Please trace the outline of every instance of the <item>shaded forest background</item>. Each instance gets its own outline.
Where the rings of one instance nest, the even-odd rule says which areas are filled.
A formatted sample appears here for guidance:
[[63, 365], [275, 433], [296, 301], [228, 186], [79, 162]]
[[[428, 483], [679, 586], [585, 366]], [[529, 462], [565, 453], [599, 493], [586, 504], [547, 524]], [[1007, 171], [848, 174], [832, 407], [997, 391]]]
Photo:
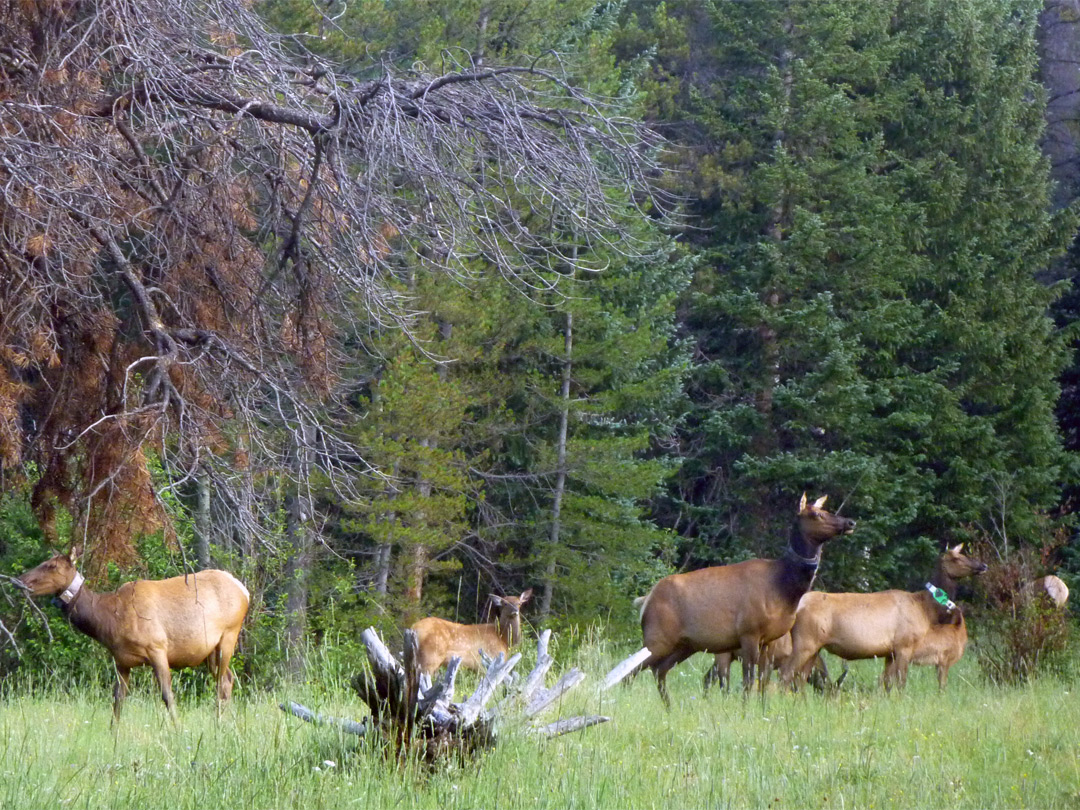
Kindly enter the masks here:
[[[268, 0], [200, 20], [189, 42], [161, 48], [152, 82], [129, 52], [108, 42], [159, 6], [81, 2], [8, 5], [0, 13], [0, 232], [0, 572], [19, 573], [55, 549], [84, 544], [94, 585], [212, 565], [236, 572], [256, 596], [243, 650], [249, 673], [298, 666], [314, 647], [354, 648], [363, 626], [398, 629], [425, 614], [474, 621], [489, 594], [535, 590], [532, 623], [583, 632], [592, 625], [631, 639], [637, 623], [631, 600], [668, 572], [780, 553], [800, 494], [823, 495], [860, 523], [856, 536], [828, 547], [818, 587], [839, 591], [921, 586], [944, 544], [976, 543], [987, 558], [1027, 553], [1071, 583], [1079, 573], [1080, 372], [1074, 352], [1080, 311], [1077, 199], [1080, 194], [1080, 6], [1073, 0], [810, 0], [729, 2], [537, 0], [307, 2]], [[82, 641], [54, 621], [58, 644], [13, 601], [4, 616], [28, 664], [79, 660]], [[592, 187], [573, 154], [619, 170], [626, 146], [643, 161], [625, 182]], [[205, 64], [260, 91], [261, 106], [188, 78]], [[339, 139], [335, 128], [387, 88], [395, 102]], [[337, 72], [317, 116], [290, 94], [321, 93], [329, 65]], [[594, 109], [601, 99], [610, 141], [573, 114]], [[460, 111], [477, 125], [455, 141], [441, 135]], [[565, 173], [553, 158], [565, 131], [575, 148]], [[545, 72], [492, 74], [505, 65]], [[103, 212], [95, 194], [120, 202]], [[3, 666], [20, 665], [9, 644]]]

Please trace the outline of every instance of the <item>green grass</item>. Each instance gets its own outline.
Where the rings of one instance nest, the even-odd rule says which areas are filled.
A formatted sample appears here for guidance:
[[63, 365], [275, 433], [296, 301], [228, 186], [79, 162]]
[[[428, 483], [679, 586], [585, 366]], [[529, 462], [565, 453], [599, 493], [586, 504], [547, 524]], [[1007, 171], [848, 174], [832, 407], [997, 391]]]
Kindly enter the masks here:
[[219, 722], [208, 687], [181, 689], [179, 728], [170, 723], [146, 676], [135, 683], [118, 731], [110, 731], [111, 696], [104, 687], [9, 692], [0, 703], [0, 807], [9, 808], [320, 808], [375, 807], [488, 808], [546, 807], [559, 808], [785, 807], [842, 808], [1047, 808], [1080, 806], [1080, 712], [1074, 683], [1048, 678], [1020, 688], [999, 689], [982, 685], [970, 658], [955, 668], [947, 693], [938, 695], [932, 669], [915, 668], [906, 694], [885, 696], [875, 685], [879, 667], [869, 661], [854, 667], [846, 689], [834, 696], [773, 694], [744, 701], [738, 693], [700, 695], [700, 677], [709, 659], [698, 655], [669, 676], [674, 708], [664, 712], [650, 674], [599, 699], [590, 688], [614, 658], [592, 646], [576, 657], [592, 676], [562, 708], [562, 713], [599, 712], [612, 716], [611, 723], [551, 741], [536, 741], [507, 731], [500, 746], [477, 763], [428, 771], [416, 766], [394, 769], [371, 744], [285, 716], [276, 706], [281, 699], [296, 699], [326, 713], [359, 717], [363, 712], [345, 688], [312, 681], [274, 695], [244, 688]]

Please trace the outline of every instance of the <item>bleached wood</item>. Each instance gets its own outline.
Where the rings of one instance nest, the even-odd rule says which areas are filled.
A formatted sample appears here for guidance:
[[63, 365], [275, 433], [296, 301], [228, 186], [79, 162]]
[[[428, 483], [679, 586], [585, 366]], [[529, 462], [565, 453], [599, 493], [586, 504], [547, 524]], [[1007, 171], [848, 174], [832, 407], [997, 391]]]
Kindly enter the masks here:
[[589, 716], [579, 716], [561, 719], [550, 724], [532, 729], [530, 733], [536, 736], [550, 738], [577, 731], [602, 723], [609, 722], [612, 718], [605, 716], [591, 715]]
[[531, 702], [526, 707], [523, 714], [527, 717], [532, 717], [545, 709], [582, 681], [586, 677], [584, 672], [575, 668], [566, 672], [551, 689], [538, 692]]
[[370, 728], [367, 723], [320, 714], [300, 704], [291, 702], [278, 704], [282, 710], [312, 724], [330, 726], [338, 728], [345, 732], [359, 736], [364, 736]]
[[471, 725], [479, 718], [484, 706], [491, 697], [498, 686], [505, 680], [512, 670], [521, 659], [520, 653], [514, 655], [504, 661], [501, 652], [486, 673], [474, 692], [461, 706], [461, 723], [465, 726]]
[[607, 675], [601, 684], [599, 691], [604, 692], [621, 681], [638, 668], [638, 666], [650, 657], [651, 653], [647, 647], [644, 647], [614, 667]]

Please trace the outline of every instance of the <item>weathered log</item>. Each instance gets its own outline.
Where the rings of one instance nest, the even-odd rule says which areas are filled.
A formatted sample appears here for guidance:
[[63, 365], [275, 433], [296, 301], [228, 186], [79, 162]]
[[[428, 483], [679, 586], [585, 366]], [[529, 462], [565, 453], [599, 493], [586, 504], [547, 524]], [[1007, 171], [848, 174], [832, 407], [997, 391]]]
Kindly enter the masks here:
[[628, 676], [637, 671], [641, 664], [650, 657], [651, 653], [647, 647], [644, 647], [614, 667], [605, 678], [600, 687], [601, 692], [608, 690]]
[[565, 718], [544, 726], [531, 729], [532, 735], [549, 738], [580, 730], [603, 722], [607, 722], [612, 718], [596, 715], [590, 716], [580, 716]]
[[343, 731], [355, 735], [364, 736], [370, 728], [366, 722], [360, 722], [323, 715], [292, 701], [279, 704], [281, 709], [286, 712], [294, 715], [307, 722], [317, 725], [325, 725], [339, 728]]
[[571, 689], [580, 683], [586, 675], [575, 667], [564, 674], [553, 688], [538, 692], [526, 707], [524, 713], [528, 717], [532, 717], [547, 708]]
[[522, 657], [518, 653], [506, 660], [501, 654], [490, 664], [473, 693], [461, 703], [453, 702], [455, 680], [461, 659], [451, 658], [443, 675], [432, 682], [419, 671], [416, 633], [406, 630], [401, 665], [371, 627], [360, 636], [367, 650], [369, 669], [353, 678], [352, 684], [359, 697], [368, 705], [372, 717], [363, 723], [323, 716], [295, 703], [282, 704], [282, 709], [310, 722], [338, 727], [353, 734], [369, 734], [369, 729], [380, 735], [399, 759], [415, 751], [429, 762], [451, 753], [468, 756], [494, 746], [499, 726], [523, 728], [530, 735], [549, 738], [606, 722], [611, 718], [596, 715], [565, 718], [543, 726], [532, 725], [528, 720], [551, 706], [586, 677], [579, 669], [568, 670], [551, 689], [543, 689], [544, 678], [554, 662], [548, 651], [550, 630], [540, 634], [537, 662], [530, 674], [511, 686], [508, 697], [494, 709], [485, 708], [500, 684], [510, 683], [513, 670]]

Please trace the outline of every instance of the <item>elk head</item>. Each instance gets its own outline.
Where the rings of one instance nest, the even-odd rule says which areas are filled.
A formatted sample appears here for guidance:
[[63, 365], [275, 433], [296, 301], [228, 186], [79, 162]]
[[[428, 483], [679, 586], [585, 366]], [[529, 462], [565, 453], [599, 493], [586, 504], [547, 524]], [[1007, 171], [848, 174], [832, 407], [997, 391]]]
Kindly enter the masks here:
[[821, 497], [809, 505], [806, 493], [802, 494], [797, 515], [801, 534], [804, 539], [811, 542], [814, 546], [818, 546], [840, 534], [851, 534], [856, 526], [856, 521], [830, 513], [823, 508], [828, 495]]
[[69, 587], [79, 574], [75, 568], [79, 553], [77, 548], [73, 547], [69, 555], [59, 554], [45, 561], [29, 571], [22, 574], [18, 579], [28, 590], [31, 596], [47, 596], [60, 593]]

